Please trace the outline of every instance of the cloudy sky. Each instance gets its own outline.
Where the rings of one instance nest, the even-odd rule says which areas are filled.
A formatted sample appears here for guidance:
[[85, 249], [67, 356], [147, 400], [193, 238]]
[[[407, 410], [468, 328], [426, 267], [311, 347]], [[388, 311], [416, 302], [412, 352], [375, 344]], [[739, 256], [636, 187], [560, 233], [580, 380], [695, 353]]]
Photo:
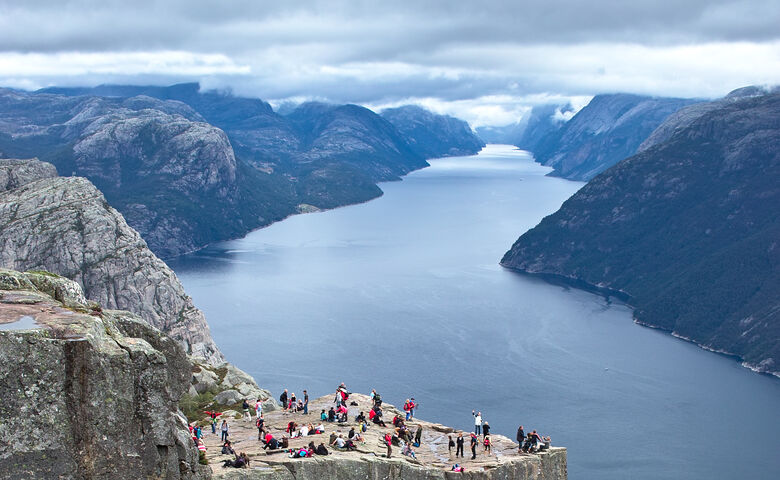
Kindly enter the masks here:
[[625, 92], [667, 96], [716, 97], [747, 84], [780, 84], [780, 0], [525, 0], [503, 1], [435, 0], [353, 1], [161, 0], [0, 0], [0, 86], [33, 89], [51, 85], [96, 85], [102, 83], [166, 84], [197, 80], [206, 88], [229, 88], [239, 94], [259, 97], [277, 104], [289, 99], [360, 103], [375, 108], [412, 102], [469, 120], [474, 126], [507, 124], [517, 119], [531, 105], [570, 98], [581, 105], [596, 93]]

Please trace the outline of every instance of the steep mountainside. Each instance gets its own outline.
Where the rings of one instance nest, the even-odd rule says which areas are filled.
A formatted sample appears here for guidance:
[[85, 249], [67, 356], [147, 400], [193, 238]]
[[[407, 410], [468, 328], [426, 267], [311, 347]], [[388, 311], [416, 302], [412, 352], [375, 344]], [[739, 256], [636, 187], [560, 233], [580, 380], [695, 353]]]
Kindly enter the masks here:
[[55, 165], [61, 174], [86, 176], [91, 179], [144, 237], [155, 252], [163, 256], [173, 256], [199, 248], [210, 242], [242, 235], [250, 230], [295, 213], [295, 200], [286, 177], [262, 172], [236, 160], [228, 138], [222, 131], [204, 122], [199, 114], [182, 102], [156, 99], [146, 96], [127, 98], [78, 97], [45, 94], [34, 95], [10, 90], [0, 90], [0, 153], [9, 156], [36, 156]]
[[531, 110], [526, 127], [523, 131], [521, 136], [514, 139], [511, 143], [524, 150], [527, 150], [532, 152], [543, 151], [551, 147], [544, 142], [553, 142], [558, 137], [554, 134], [566, 125], [563, 114], [573, 112], [573, 107], [569, 104], [564, 105], [546, 104], [537, 106]]
[[398, 129], [417, 132], [421, 122], [414, 116], [415, 126], [406, 126], [400, 119], [397, 127], [368, 109], [352, 105], [304, 104], [286, 116], [278, 115], [265, 101], [215, 92], [201, 92], [197, 83], [164, 87], [130, 86], [104, 86], [82, 89], [52, 88], [33, 93], [0, 88], [0, 157], [37, 157], [54, 164], [62, 175], [87, 176], [142, 235], [154, 252], [166, 258], [191, 251], [214, 241], [236, 237], [300, 211], [328, 208], [365, 201], [381, 195], [377, 182], [397, 179], [413, 170], [427, 166], [423, 156], [438, 156], [453, 153], [476, 138], [462, 122], [421, 113], [427, 123], [429, 136], [415, 148]]
[[0, 453], [0, 477], [11, 480], [36, 478], [113, 479], [161, 478], [168, 479], [211, 479], [211, 471], [198, 463], [198, 451], [191, 440], [186, 421], [178, 412], [177, 402], [188, 387], [191, 367], [183, 350], [172, 340], [129, 312], [101, 310], [85, 300], [79, 286], [73, 282], [50, 274], [22, 273], [0, 269], [0, 356]]
[[664, 329], [714, 350], [736, 355], [757, 370], [780, 374], [780, 208], [780, 94], [773, 94], [727, 102], [691, 121], [665, 141], [625, 160], [593, 179], [553, 214], [519, 238], [500, 263], [506, 267], [536, 274], [547, 274], [627, 293], [638, 322]]
[[[76, 177], [53, 177], [53, 166], [34, 160], [0, 160], [0, 172], [20, 172], [9, 174], [20, 180], [11, 188], [0, 192], [0, 266], [17, 270], [45, 270], [76, 280], [82, 287], [88, 299], [99, 302], [104, 308], [117, 308], [133, 311], [154, 326], [166, 332], [182, 344], [187, 353], [204, 358], [213, 363], [221, 363], [222, 357], [211, 337], [203, 314], [196, 308], [173, 272], [149, 250], [139, 234], [127, 225], [120, 213], [110, 207], [101, 193], [87, 179]], [[40, 172], [34, 176], [31, 171]]]
[[410, 146], [416, 153], [424, 158], [432, 158], [446, 156], [474, 155], [484, 147], [484, 142], [473, 133], [468, 123], [450, 116], [435, 114], [418, 106], [409, 105], [382, 111], [381, 116], [395, 126], [398, 130], [407, 140]]
[[638, 147], [657, 126], [672, 113], [693, 102], [692, 100], [669, 98], [657, 98], [623, 94], [596, 95], [592, 101], [559, 129], [555, 129], [541, 137], [526, 129], [526, 138], [534, 138], [534, 143], [519, 146], [531, 150], [538, 162], [555, 168], [553, 175], [576, 180], [589, 180], [599, 173], [636, 152]]

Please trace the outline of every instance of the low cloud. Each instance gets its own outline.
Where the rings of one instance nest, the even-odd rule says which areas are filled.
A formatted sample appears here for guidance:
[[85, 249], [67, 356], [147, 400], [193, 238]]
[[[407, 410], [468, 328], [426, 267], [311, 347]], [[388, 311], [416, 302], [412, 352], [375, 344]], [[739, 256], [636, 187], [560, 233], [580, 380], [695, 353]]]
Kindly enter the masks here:
[[777, 83], [780, 73], [780, 2], [769, 0], [586, 2], [575, 0], [500, 2], [404, 1], [380, 4], [367, 1], [264, 2], [253, 0], [234, 0], [217, 8], [212, 2], [181, 1], [54, 1], [18, 2], [0, 0], [0, 29], [4, 32], [0, 50], [0, 81], [2, 85], [28, 89], [51, 85], [96, 85], [102, 83], [170, 83], [199, 80], [205, 88], [229, 88], [238, 94], [261, 97], [276, 103], [305, 98], [378, 107], [411, 102], [466, 119], [476, 125], [511, 123], [528, 111], [534, 98], [589, 98], [594, 94], [617, 91], [653, 95], [712, 98], [744, 85]]

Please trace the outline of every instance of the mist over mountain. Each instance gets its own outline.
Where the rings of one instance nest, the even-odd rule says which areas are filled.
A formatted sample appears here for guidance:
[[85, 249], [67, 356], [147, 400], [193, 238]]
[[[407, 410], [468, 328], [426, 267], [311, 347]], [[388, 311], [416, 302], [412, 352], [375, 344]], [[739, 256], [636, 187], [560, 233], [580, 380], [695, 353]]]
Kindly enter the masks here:
[[635, 153], [644, 139], [671, 114], [696, 100], [669, 98], [660, 98], [626, 94], [605, 94], [595, 96], [588, 105], [567, 121], [556, 121], [554, 106], [545, 106], [536, 117], [540, 120], [533, 126], [529, 124], [518, 147], [531, 151], [540, 163], [554, 168], [553, 175], [575, 180], [588, 180], [623, 159]]

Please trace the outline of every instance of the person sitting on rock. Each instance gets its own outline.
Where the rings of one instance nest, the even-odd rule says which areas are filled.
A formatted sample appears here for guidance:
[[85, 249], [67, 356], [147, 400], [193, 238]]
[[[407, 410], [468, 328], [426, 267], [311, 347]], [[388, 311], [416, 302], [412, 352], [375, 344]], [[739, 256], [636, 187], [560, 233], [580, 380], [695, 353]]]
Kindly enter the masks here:
[[307, 425], [305, 424], [301, 426], [299, 430], [299, 436], [307, 436], [312, 429], [311, 430], [311, 425]]
[[321, 420], [323, 421], [327, 421], [328, 417], [328, 415], [324, 409], [321, 412]]
[[339, 434], [335, 441], [334, 445], [336, 448], [343, 449], [346, 447], [346, 443], [343, 437], [343, 435]]
[[250, 463], [249, 459], [244, 451], [240, 454], [237, 454], [234, 460], [226, 460], [223, 465], [223, 468], [229, 467], [240, 468], [248, 468]]
[[315, 432], [317, 434], [321, 434], [325, 432], [325, 429], [324, 424], [321, 424], [316, 427]]
[[551, 445], [551, 437], [549, 436], [545, 436], [547, 437], [542, 437], [543, 442], [541, 446], [540, 447], [540, 451], [543, 450], [549, 450], [549, 449]]
[[235, 452], [232, 447], [230, 441], [226, 441], [223, 445], [221, 452], [224, 454], [235, 455]]
[[404, 446], [401, 453], [404, 455], [411, 457], [415, 459], [416, 459], [416, 455], [408, 443], [404, 445]]
[[317, 447], [315, 453], [318, 455], [322, 455], [324, 456], [329, 454], [328, 450], [327, 449], [322, 442]]
[[354, 436], [351, 440], [354, 442], [365, 442], [365, 440], [363, 436], [358, 432], [356, 432]]
[[266, 433], [265, 438], [263, 440], [264, 445], [263, 449], [265, 450], [266, 449], [275, 450], [279, 448], [279, 444], [278, 440], [273, 437], [270, 433]]
[[357, 447], [352, 439], [347, 439], [345, 442], [345, 449], [348, 451], [352, 451], [357, 450]]
[[360, 423], [364, 423], [366, 420], [366, 418], [363, 411], [360, 411], [358, 415], [356, 416], [355, 421], [360, 424]]
[[333, 407], [330, 407], [329, 411], [328, 412], [327, 421], [330, 422], [334, 422], [335, 420], [336, 415], [335, 411]]
[[329, 438], [329, 445], [332, 446], [334, 445], [338, 436], [336, 432], [332, 432]]

